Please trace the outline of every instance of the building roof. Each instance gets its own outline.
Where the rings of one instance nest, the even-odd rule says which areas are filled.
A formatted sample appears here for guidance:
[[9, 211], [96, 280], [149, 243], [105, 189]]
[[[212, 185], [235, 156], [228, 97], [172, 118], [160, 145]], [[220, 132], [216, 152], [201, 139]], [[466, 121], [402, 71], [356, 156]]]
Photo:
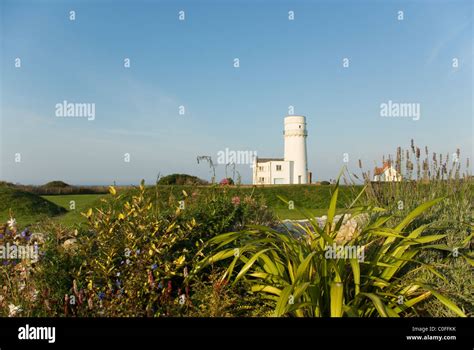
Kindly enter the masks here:
[[383, 167], [375, 167], [374, 171], [374, 175], [380, 175], [386, 170], [391, 167], [391, 163], [390, 161], [386, 161], [385, 163], [384, 161]]
[[273, 161], [284, 161], [284, 158], [258, 158], [257, 156], [257, 163], [261, 163]]

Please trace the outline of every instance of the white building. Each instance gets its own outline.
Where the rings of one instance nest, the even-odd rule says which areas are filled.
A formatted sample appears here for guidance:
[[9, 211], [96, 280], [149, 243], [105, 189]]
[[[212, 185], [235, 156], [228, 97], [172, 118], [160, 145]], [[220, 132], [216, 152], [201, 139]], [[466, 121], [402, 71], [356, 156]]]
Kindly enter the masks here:
[[253, 165], [253, 184], [259, 185], [280, 184], [306, 184], [311, 182], [311, 173], [308, 172], [306, 138], [307, 138], [306, 119], [304, 116], [289, 116], [284, 119], [284, 158], [255, 158]]
[[402, 177], [396, 170], [392, 165], [390, 161], [386, 161], [388, 162], [384, 162], [383, 167], [379, 168], [380, 167], [376, 167], [374, 170], [374, 176], [373, 181], [378, 182], [394, 182], [401, 181]]

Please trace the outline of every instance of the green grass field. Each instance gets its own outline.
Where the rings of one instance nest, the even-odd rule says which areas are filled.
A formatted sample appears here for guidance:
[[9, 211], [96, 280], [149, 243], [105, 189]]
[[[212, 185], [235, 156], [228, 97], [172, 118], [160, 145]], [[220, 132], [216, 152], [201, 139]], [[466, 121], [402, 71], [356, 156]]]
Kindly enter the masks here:
[[[85, 222], [87, 220], [81, 214], [81, 212], [86, 212], [89, 208], [94, 207], [100, 202], [100, 198], [104, 196], [100, 194], [86, 194], [82, 195], [55, 195], [43, 196], [41, 197], [61, 207], [65, 208], [68, 212], [62, 215], [56, 216], [52, 218], [55, 220], [66, 226], [71, 226], [75, 224], [80, 224]], [[75, 209], [71, 209], [71, 202], [74, 202], [75, 206]]]
[[[289, 206], [278, 197], [282, 197], [289, 201], [293, 201], [296, 207], [320, 209], [327, 208], [329, 204], [333, 189], [333, 186], [301, 185], [281, 185], [260, 187], [246, 186], [225, 187], [197, 186], [190, 186], [180, 185], [178, 186], [154, 186], [149, 188], [149, 194], [155, 197], [155, 191], [158, 191], [158, 195], [162, 198], [167, 198], [170, 194], [179, 199], [183, 199], [182, 191], [184, 190], [189, 194], [196, 192], [204, 194], [217, 190], [223, 191], [224, 190], [232, 196], [244, 196], [249, 195], [258, 196], [262, 196], [269, 207], [277, 209], [285, 209]], [[340, 186], [339, 191], [339, 202], [341, 206], [348, 206], [357, 195], [363, 186], [356, 186], [352, 187], [346, 186]]]

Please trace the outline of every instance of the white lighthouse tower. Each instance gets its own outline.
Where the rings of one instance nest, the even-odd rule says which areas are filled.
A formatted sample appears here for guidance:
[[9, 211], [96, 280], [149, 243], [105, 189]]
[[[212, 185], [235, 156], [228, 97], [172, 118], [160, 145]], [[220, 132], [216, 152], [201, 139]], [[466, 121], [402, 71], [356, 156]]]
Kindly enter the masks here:
[[287, 116], [284, 120], [284, 158], [267, 158], [255, 157], [253, 163], [253, 184], [258, 185], [300, 184], [306, 184], [311, 183], [311, 173], [308, 173], [306, 140], [307, 136], [306, 124], [306, 120], [305, 116]]
[[284, 120], [284, 160], [289, 161], [293, 163], [290, 181], [290, 184], [308, 184], [308, 179], [307, 150], [306, 143], [307, 134], [306, 125], [306, 120], [305, 116], [287, 116]]

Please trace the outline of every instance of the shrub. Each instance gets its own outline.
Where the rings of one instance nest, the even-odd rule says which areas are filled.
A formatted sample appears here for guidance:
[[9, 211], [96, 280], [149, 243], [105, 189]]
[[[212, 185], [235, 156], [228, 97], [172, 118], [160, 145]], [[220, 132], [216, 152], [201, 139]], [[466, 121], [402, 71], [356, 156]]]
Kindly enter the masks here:
[[[104, 207], [85, 213], [89, 221], [91, 232], [79, 240], [79, 255], [93, 257], [85, 260], [75, 276], [76, 289], [76, 300], [80, 297], [88, 302], [74, 312], [80, 315], [129, 316], [173, 316], [194, 314], [202, 301], [194, 293], [203, 288], [215, 288], [211, 270], [206, 270], [196, 279], [188, 278], [188, 272], [195, 264], [196, 252], [203, 248], [204, 241], [231, 228], [237, 228], [245, 224], [246, 220], [252, 220], [256, 223], [260, 203], [251, 198], [246, 198], [241, 201], [219, 192], [212, 196], [201, 197], [197, 194], [189, 195], [185, 191], [181, 200], [172, 197], [168, 198], [168, 208], [162, 203], [158, 204], [143, 184], [131, 194], [117, 195], [115, 189], [111, 187], [112, 201], [104, 201]], [[253, 218], [244, 218], [243, 214], [251, 210], [255, 211]], [[218, 295], [214, 294], [216, 304], [229, 303], [220, 300]], [[218, 312], [210, 309], [210, 313]]]
[[157, 183], [159, 185], [206, 185], [207, 181], [201, 179], [195, 176], [193, 176], [186, 174], [171, 174], [160, 179]]
[[[286, 315], [323, 317], [358, 316], [408, 316], [417, 314], [415, 305], [433, 295], [445, 306], [460, 316], [465, 316], [463, 311], [431, 285], [414, 279], [401, 279], [402, 275], [412, 274], [415, 270], [403, 271], [409, 261], [414, 261], [427, 244], [441, 240], [445, 235], [422, 236], [427, 224], [408, 231], [409, 225], [425, 211], [439, 203], [442, 199], [435, 199], [420, 206], [410, 213], [397, 225], [392, 227], [387, 225], [391, 215], [382, 215], [364, 226], [360, 219], [362, 214], [383, 211], [379, 208], [355, 208], [351, 209], [352, 219], [344, 223], [344, 214], [338, 221], [334, 221], [338, 192], [337, 183], [329, 207], [326, 224], [321, 228], [316, 220], [308, 215], [309, 225], [301, 228], [301, 235], [295, 237], [287, 232], [283, 233], [264, 226], [258, 226], [239, 232], [233, 232], [217, 236], [208, 242], [215, 250], [203, 259], [192, 273], [197, 273], [206, 266], [223, 260], [232, 259], [221, 280], [232, 280], [234, 285], [242, 280], [247, 282], [249, 291], [262, 294], [267, 298], [274, 301], [274, 316]], [[346, 252], [355, 250], [365, 252], [362, 262], [357, 257], [345, 255], [327, 256], [328, 249]], [[428, 270], [443, 278], [431, 265], [419, 262], [418, 269]], [[234, 277], [233, 271], [238, 271]]]

